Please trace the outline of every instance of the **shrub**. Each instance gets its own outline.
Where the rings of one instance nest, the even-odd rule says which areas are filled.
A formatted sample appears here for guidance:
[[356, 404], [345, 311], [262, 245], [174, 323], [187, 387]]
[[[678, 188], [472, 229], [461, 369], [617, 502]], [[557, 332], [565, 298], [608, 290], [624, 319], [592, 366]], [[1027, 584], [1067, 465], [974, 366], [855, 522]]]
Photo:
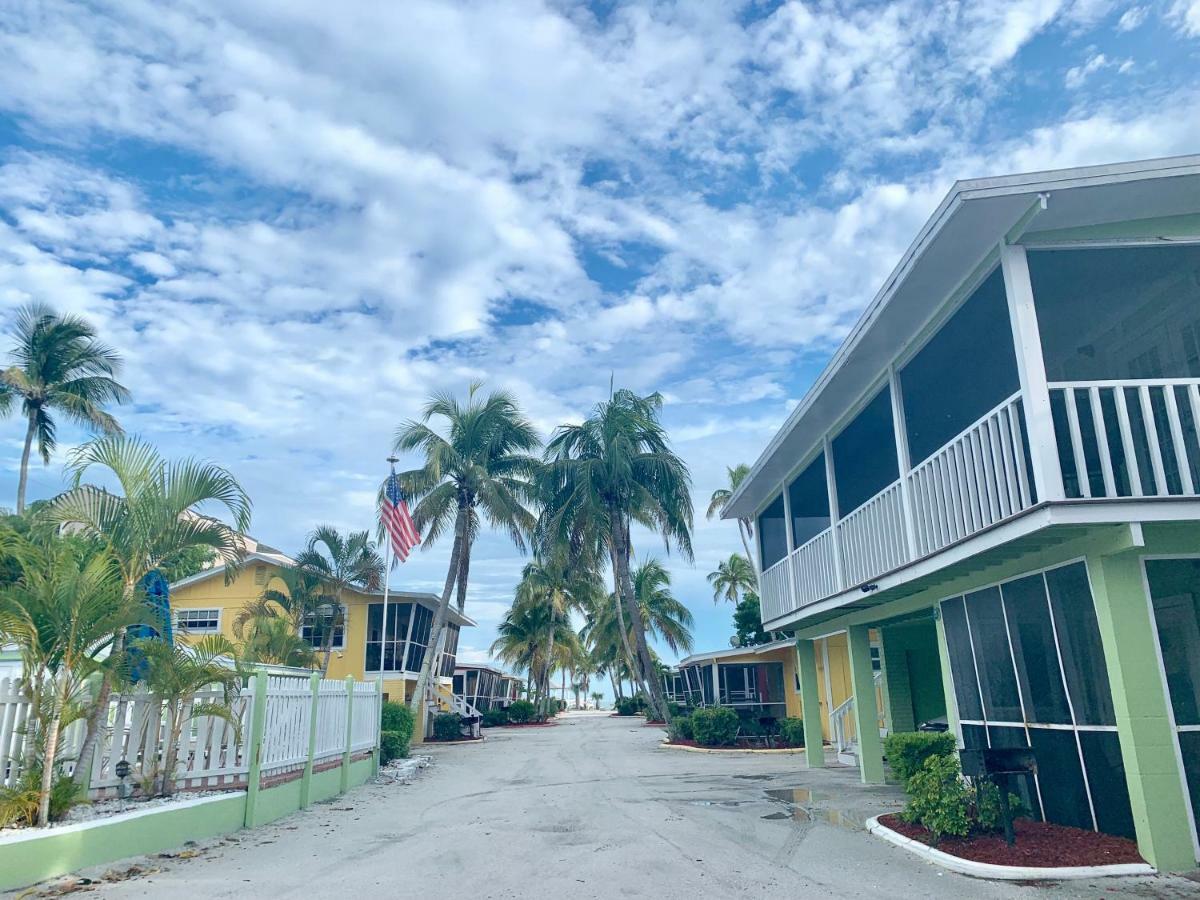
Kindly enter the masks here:
[[[1000, 788], [989, 779], [974, 779], [969, 791], [968, 799], [971, 807], [970, 811], [975, 829], [982, 832], [995, 833], [1004, 829], [1003, 814], [1000, 801]], [[1010, 792], [1009, 797], [1010, 814], [1013, 819], [1028, 815], [1029, 811], [1020, 797]]]
[[927, 757], [919, 770], [911, 775], [906, 784], [909, 802], [899, 816], [903, 821], [920, 825], [929, 831], [935, 845], [946, 835], [965, 836], [969, 833], [971, 824], [968, 812], [970, 794], [960, 775], [958, 760], [952, 756], [935, 754]]
[[668, 737], [670, 741], [675, 742], [687, 740], [694, 740], [693, 724], [691, 718], [685, 715], [681, 715], [673, 719], [668, 728]]
[[691, 717], [694, 739], [703, 746], [728, 746], [735, 742], [739, 726], [739, 720], [735, 711], [727, 707], [712, 707], [697, 710]]
[[644, 705], [640, 702], [640, 698], [620, 698], [617, 702], [615, 708], [618, 716], [633, 716], [638, 714]]
[[779, 735], [783, 742], [792, 747], [801, 747], [805, 746], [804, 725], [802, 718], [789, 717], [779, 721]]
[[381, 731], [380, 738], [380, 764], [385, 765], [393, 760], [406, 757], [409, 753], [409, 743], [402, 733], [397, 731]]
[[673, 701], [669, 701], [667, 704], [669, 713], [672, 718], [688, 715], [688, 711], [681, 705]]
[[460, 716], [456, 713], [438, 713], [433, 720], [433, 736], [435, 741], [453, 741], [458, 740], [462, 737]]
[[955, 753], [955, 738], [952, 732], [896, 732], [888, 735], [884, 741], [884, 752], [893, 773], [907, 788], [909, 780], [922, 769], [925, 761], [932, 756], [953, 757]]
[[[15, 824], [33, 826], [37, 822], [42, 774], [41, 765], [26, 770], [12, 786], [0, 787], [0, 828]], [[77, 785], [71, 776], [59, 773], [51, 785], [49, 818], [51, 822], [61, 820], [71, 807], [86, 800], [86, 793], [81, 786]]]
[[482, 727], [494, 727], [507, 724], [509, 720], [509, 715], [507, 710], [500, 708], [493, 708], [482, 711]]
[[[389, 701], [382, 704], [381, 721], [381, 732], [391, 732], [399, 735], [400, 744], [404, 750], [397, 756], [407, 756], [415, 726], [415, 720], [411, 710], [406, 704]], [[386, 761], [381, 758], [381, 763]]]
[[519, 724], [531, 722], [535, 719], [537, 712], [535, 705], [531, 702], [526, 700], [516, 700], [508, 707], [507, 712], [509, 721], [513, 723]]

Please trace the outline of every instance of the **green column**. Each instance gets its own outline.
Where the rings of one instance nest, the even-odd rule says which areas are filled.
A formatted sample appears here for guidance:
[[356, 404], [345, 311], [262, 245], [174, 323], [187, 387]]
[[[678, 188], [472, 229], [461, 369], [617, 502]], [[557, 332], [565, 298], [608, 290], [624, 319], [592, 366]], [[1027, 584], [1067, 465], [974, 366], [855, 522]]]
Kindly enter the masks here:
[[889, 732], [910, 732], [916, 729], [913, 700], [910, 689], [911, 682], [906, 651], [905, 631], [903, 626], [880, 627], [882, 661], [884, 676], [884, 696], [887, 713]]
[[354, 700], [354, 687], [355, 681], [353, 676], [346, 676], [345, 682], [347, 697], [346, 723], [345, 730], [345, 744], [340, 779], [340, 792], [345, 793], [349, 788], [349, 780], [352, 750], [352, 735]]
[[819, 697], [819, 693], [814, 644], [809, 640], [798, 640], [796, 644], [797, 670], [800, 680], [802, 712], [806, 752], [806, 760], [809, 767], [823, 767], [825, 763]]
[[250, 729], [247, 746], [248, 762], [247, 789], [244, 823], [245, 827], [253, 827], [256, 823], [256, 807], [261, 788], [262, 748], [265, 730], [267, 698], [267, 673], [257, 672], [251, 676], [252, 702]]
[[940, 605], [935, 608], [935, 619], [941, 678], [945, 702], [946, 714], [949, 730], [952, 734], [959, 735], [959, 725], [957, 717], [957, 703], [955, 694], [947, 640]]
[[858, 741], [858, 755], [861, 780], [865, 783], [882, 783], [884, 779], [882, 751], [878, 721], [878, 712], [871, 659], [868, 629], [867, 625], [853, 625], [848, 628], [848, 647], [854, 705], [855, 724]]
[[310, 803], [311, 785], [318, 732], [319, 694], [321, 679], [320, 673], [313, 671], [310, 676], [311, 702], [309, 739], [307, 757], [301, 787], [300, 805], [302, 809], [308, 807]]
[[1144, 858], [1161, 871], [1191, 870], [1196, 864], [1183, 782], [1179, 767], [1167, 695], [1159, 665], [1154, 625], [1142, 576], [1142, 564], [1136, 552], [1110, 556], [1090, 556], [1086, 559], [1111, 688], [1119, 738], [1139, 848]]

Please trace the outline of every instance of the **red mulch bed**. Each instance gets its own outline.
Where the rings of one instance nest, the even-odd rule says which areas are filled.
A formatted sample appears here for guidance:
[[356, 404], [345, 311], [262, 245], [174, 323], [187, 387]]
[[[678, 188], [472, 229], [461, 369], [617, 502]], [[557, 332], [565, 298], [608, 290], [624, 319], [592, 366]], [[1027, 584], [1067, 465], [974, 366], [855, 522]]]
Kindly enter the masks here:
[[487, 728], [529, 728], [552, 727], [556, 727], [558, 723], [553, 721], [546, 721], [548, 722], [506, 723], [500, 725], [486, 726], [481, 726]]
[[[962, 858], [990, 864], [1037, 867], [1095, 866], [1146, 862], [1139, 853], [1135, 842], [1125, 838], [1072, 827], [1017, 818], [1014, 823], [1016, 842], [1011, 848], [1006, 844], [1003, 834], [976, 835], [965, 838], [945, 837], [935, 847], [940, 851]], [[930, 832], [918, 825], [905, 823], [894, 814], [879, 816], [880, 823], [904, 836], [932, 846]]]
[[703, 749], [730, 750], [797, 749], [803, 749], [802, 745], [793, 746], [777, 741], [772, 741], [772, 746], [768, 747], [762, 743], [752, 743], [744, 739], [740, 739], [733, 745], [714, 747], [703, 745], [694, 740], [674, 740], [668, 741], [669, 744], [693, 747]]
[[666, 725], [665, 721], [661, 720], [647, 720], [642, 727], [662, 727]]

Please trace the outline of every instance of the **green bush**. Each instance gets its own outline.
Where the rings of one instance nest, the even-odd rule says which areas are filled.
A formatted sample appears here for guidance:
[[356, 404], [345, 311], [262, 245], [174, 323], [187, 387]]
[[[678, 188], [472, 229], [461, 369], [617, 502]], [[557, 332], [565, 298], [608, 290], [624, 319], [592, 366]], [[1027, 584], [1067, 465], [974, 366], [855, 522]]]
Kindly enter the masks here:
[[[13, 785], [0, 788], [0, 828], [15, 824], [34, 826], [37, 820], [42, 774], [42, 767], [38, 765], [24, 771]], [[61, 820], [72, 806], [87, 801], [86, 790], [76, 784], [71, 776], [59, 773], [53, 781], [50, 792], [49, 818], [52, 822]]]
[[400, 744], [404, 751], [397, 756], [407, 756], [415, 728], [415, 720], [411, 709], [405, 704], [392, 701], [383, 702], [381, 716], [381, 732], [391, 732], [399, 735]]
[[[973, 779], [968, 798], [974, 830], [991, 833], [1001, 832], [1004, 826], [1000, 790], [990, 779]], [[1028, 815], [1030, 811], [1019, 796], [1010, 792], [1009, 797], [1010, 816], [1014, 819]]]
[[482, 727], [496, 727], [509, 723], [509, 715], [506, 709], [499, 708], [493, 708], [482, 711]]
[[906, 785], [910, 801], [899, 815], [904, 822], [920, 825], [929, 831], [935, 845], [946, 835], [965, 836], [970, 832], [971, 822], [968, 812], [970, 793], [960, 776], [958, 760], [953, 756], [935, 754], [927, 757], [919, 770], [911, 775]]
[[696, 710], [691, 716], [694, 739], [703, 746], [729, 746], [735, 742], [739, 726], [739, 719], [735, 711], [727, 707], [713, 707]]
[[911, 777], [923, 769], [925, 760], [934, 756], [953, 757], [956, 749], [954, 735], [950, 732], [896, 732], [888, 735], [884, 740], [884, 752], [893, 773], [906, 787]]
[[640, 701], [640, 698], [620, 698], [616, 703], [615, 708], [618, 716], [633, 716], [639, 714], [643, 705]]
[[681, 715], [673, 719], [668, 728], [668, 737], [670, 741], [675, 742], [683, 740], [686, 741], [694, 740], [694, 733], [692, 720], [689, 716]]
[[385, 765], [393, 760], [406, 757], [409, 753], [409, 742], [401, 732], [395, 731], [381, 731], [380, 740], [380, 764]]
[[805, 746], [804, 726], [803, 719], [795, 717], [789, 717], [779, 721], [779, 735], [783, 742], [792, 747], [801, 747]]
[[462, 735], [461, 728], [461, 717], [456, 713], [438, 713], [433, 720], [433, 738], [437, 741], [455, 741], [461, 739]]
[[507, 712], [509, 721], [513, 723], [520, 724], [531, 722], [535, 719], [537, 712], [535, 705], [531, 702], [526, 700], [516, 700], [508, 707]]

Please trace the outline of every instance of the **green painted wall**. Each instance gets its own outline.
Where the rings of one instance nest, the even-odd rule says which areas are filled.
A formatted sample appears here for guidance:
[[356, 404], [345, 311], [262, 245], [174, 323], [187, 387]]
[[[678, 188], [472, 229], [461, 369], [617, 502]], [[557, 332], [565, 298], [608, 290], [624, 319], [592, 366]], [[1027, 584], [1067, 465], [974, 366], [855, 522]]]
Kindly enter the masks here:
[[894, 731], [913, 731], [920, 723], [946, 715], [946, 705], [942, 682], [935, 622], [931, 618], [880, 627], [888, 699], [890, 728]]

